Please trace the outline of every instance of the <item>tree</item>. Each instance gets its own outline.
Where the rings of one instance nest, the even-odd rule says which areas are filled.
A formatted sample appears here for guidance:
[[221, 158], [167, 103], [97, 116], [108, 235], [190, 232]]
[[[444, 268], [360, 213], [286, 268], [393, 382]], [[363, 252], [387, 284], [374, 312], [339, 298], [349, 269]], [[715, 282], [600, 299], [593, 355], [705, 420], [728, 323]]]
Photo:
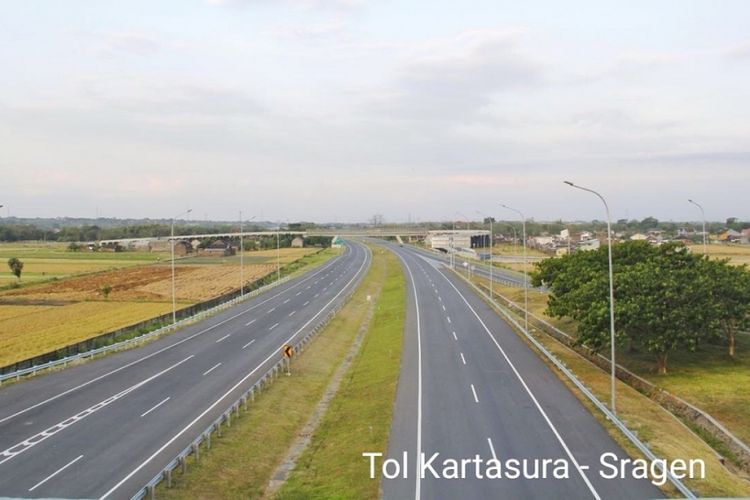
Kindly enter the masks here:
[[658, 219], [657, 219], [653, 217], [646, 217], [641, 221], [639, 225], [641, 230], [646, 231], [650, 229], [657, 228], [659, 223]]
[[[703, 257], [689, 253], [684, 246], [674, 243], [657, 247], [644, 242], [633, 241], [613, 246], [616, 330], [615, 341], [619, 344], [629, 343], [640, 346], [655, 355], [659, 374], [666, 374], [669, 351], [680, 347], [694, 350], [698, 344], [715, 330], [716, 312], [712, 305], [715, 301], [710, 294], [712, 279], [706, 272]], [[546, 284], [550, 291], [547, 313], [556, 317], [568, 316], [578, 322], [576, 342], [598, 351], [610, 344], [607, 247], [602, 247], [596, 251], [575, 253], [559, 259], [548, 259], [538, 264], [532, 278], [534, 285]]]
[[726, 338], [728, 345], [728, 355], [734, 358], [736, 354], [736, 331], [750, 326], [750, 274], [746, 265], [734, 266], [730, 265], [728, 260], [706, 260], [704, 262], [705, 273], [709, 276], [711, 287], [709, 292], [713, 300], [711, 312], [718, 323]]
[[106, 284], [101, 286], [100, 290], [106, 301], [108, 297], [112, 290], [112, 287], [108, 284]]
[[618, 275], [616, 307], [616, 318], [618, 329], [624, 332], [628, 339], [656, 356], [658, 374], [666, 374], [668, 355], [673, 349], [684, 348], [693, 351], [714, 329], [714, 316], [711, 306], [714, 299], [707, 293], [710, 289], [710, 277], [703, 273], [699, 257], [687, 253], [684, 248], [674, 247], [674, 251], [668, 249], [647, 260], [637, 263]]
[[17, 278], [20, 282], [21, 275], [24, 265], [22, 261], [15, 257], [13, 257], [8, 260], [8, 265], [11, 271]]

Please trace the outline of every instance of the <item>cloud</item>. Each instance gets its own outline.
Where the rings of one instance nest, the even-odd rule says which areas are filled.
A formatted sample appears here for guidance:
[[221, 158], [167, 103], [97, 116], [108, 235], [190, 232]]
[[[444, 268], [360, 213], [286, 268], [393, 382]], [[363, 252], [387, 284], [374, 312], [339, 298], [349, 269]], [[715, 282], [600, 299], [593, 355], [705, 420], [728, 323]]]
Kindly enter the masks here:
[[448, 40], [432, 41], [417, 49], [418, 55], [400, 66], [397, 76], [383, 97], [384, 102], [378, 102], [375, 107], [389, 114], [421, 120], [476, 120], [481, 111], [489, 104], [495, 94], [512, 91], [522, 92], [526, 89], [536, 87], [545, 81], [544, 68], [542, 64], [518, 48], [520, 35], [517, 31], [471, 31]]
[[735, 46], [725, 51], [725, 55], [730, 58], [735, 59], [750, 59], [750, 42], [746, 42]]
[[220, 6], [233, 7], [246, 7], [252, 5], [259, 5], [263, 4], [272, 5], [278, 3], [286, 3], [300, 6], [304, 8], [323, 10], [327, 9], [332, 10], [348, 10], [360, 8], [366, 4], [366, 0], [283, 0], [279, 2], [272, 0], [206, 0], [208, 4]]
[[266, 30], [265, 34], [284, 39], [298, 40], [309, 43], [330, 40], [340, 41], [348, 32], [348, 26], [341, 18], [335, 18], [315, 23], [309, 23], [294, 25], [289, 24], [285, 25], [277, 25]]

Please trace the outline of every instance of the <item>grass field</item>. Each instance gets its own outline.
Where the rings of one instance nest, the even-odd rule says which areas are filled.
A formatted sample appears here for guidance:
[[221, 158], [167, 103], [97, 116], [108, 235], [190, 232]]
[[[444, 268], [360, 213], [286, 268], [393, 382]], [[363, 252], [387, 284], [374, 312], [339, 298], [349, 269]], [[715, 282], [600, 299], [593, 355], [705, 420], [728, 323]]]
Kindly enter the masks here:
[[0, 243], [0, 289], [18, 281], [7, 266], [8, 259], [18, 257], [24, 264], [20, 284], [25, 284], [49, 281], [54, 278], [59, 279], [75, 275], [116, 269], [152, 263], [169, 258], [169, 253], [149, 252], [71, 252], [67, 250], [67, 245], [59, 243], [34, 243], [16, 244]]
[[[117, 260], [111, 256], [130, 256], [130, 252], [114, 253], [88, 253], [102, 259], [80, 259], [78, 253], [67, 252], [58, 246], [50, 248], [5, 246], [3, 250], [14, 252], [23, 249], [30, 255], [39, 252], [45, 255], [43, 259], [72, 269], [74, 265], [83, 264], [84, 274], [63, 279], [0, 291], [0, 365], [5, 365], [56, 349], [171, 311], [171, 266], [167, 263], [153, 263], [158, 257], [153, 254], [141, 254], [142, 260], [136, 258]], [[204, 263], [196, 257], [190, 265], [177, 260], [175, 285], [177, 299], [180, 307], [209, 299], [240, 288], [240, 263], [218, 263], [208, 257]], [[318, 265], [337, 253], [329, 249], [311, 256], [317, 249], [281, 249], [282, 267], [298, 260], [306, 265]], [[276, 254], [273, 250], [273, 264], [264, 261], [271, 258], [266, 254], [257, 255], [259, 263], [246, 262], [244, 268], [244, 282], [251, 282], [274, 272]], [[123, 265], [118, 269], [102, 271], [89, 265], [89, 261], [111, 268]], [[106, 298], [101, 290], [106, 286], [112, 288]], [[60, 253], [60, 259], [50, 259], [49, 255], [56, 252]], [[147, 255], [152, 260], [144, 260]]]
[[[62, 306], [34, 307], [35, 311], [0, 320], [0, 365], [5, 365], [66, 346], [79, 341], [171, 311], [171, 304], [147, 302], [138, 303], [126, 302], [80, 302]], [[5, 306], [0, 306], [1, 312]]]
[[[729, 258], [733, 264], [750, 264], [750, 245], [728, 244], [711, 244], [707, 246], [707, 252], [710, 257], [715, 258]], [[702, 245], [689, 245], [692, 251], [699, 253], [702, 253], [704, 248]]]
[[[391, 300], [390, 295], [402, 292], [393, 286], [395, 272], [400, 272], [400, 267], [391, 254], [375, 248], [371, 269], [358, 290], [350, 301], [302, 355], [294, 360], [291, 377], [281, 377], [252, 404], [249, 411], [233, 422], [232, 427], [219, 439], [214, 439], [210, 452], [202, 454], [200, 462], [190, 464], [187, 475], [176, 476], [174, 489], [160, 486], [158, 493], [159, 498], [221, 499], [226, 498], [259, 498], [263, 496], [271, 475], [288, 450], [319, 401], [337, 366], [341, 363], [369, 310]], [[399, 363], [400, 337], [391, 348], [386, 365], [389, 371]], [[370, 330], [355, 363], [369, 355], [364, 351], [371, 342], [380, 343], [372, 336], [378, 332]], [[305, 493], [306, 498], [340, 497], [346, 496], [342, 490], [339, 495]], [[379, 404], [392, 403], [393, 397], [385, 397]], [[345, 473], [339, 469], [334, 469], [337, 475]], [[389, 426], [389, 418], [381, 420]], [[370, 325], [375, 324], [376, 318], [372, 318]], [[378, 441], [384, 447], [382, 438]], [[331, 405], [339, 404], [334, 400]]]
[[[625, 383], [618, 381], [617, 389], [618, 399], [618, 415], [658, 456], [673, 459], [702, 458], [706, 464], [706, 480], [687, 481], [688, 486], [701, 496], [716, 497], [747, 497], [750, 493], [750, 483], [743, 475], [728, 469], [719, 462], [713, 449], [669, 412]], [[535, 333], [536, 339], [557, 356], [602, 401], [608, 401], [610, 396], [609, 387], [610, 380], [608, 373], [595, 366], [572, 350], [543, 333]], [[614, 439], [633, 456], [639, 456], [637, 449], [612, 425], [602, 415], [561, 373], [561, 378], [610, 432]], [[523, 304], [523, 291], [497, 285], [494, 290], [509, 298], [513, 297], [517, 303]], [[486, 292], [487, 282], [481, 279], [474, 282], [482, 284]], [[666, 493], [674, 496], [676, 492], [667, 489]]]

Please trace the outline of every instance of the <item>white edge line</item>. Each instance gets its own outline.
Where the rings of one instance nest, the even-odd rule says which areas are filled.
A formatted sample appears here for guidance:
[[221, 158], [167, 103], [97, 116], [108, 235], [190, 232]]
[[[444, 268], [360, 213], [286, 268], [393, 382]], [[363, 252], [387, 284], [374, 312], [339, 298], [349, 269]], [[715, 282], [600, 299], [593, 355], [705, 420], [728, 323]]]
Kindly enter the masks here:
[[458, 294], [471, 311], [500, 352], [505, 359], [544, 419], [554, 434], [564, 450], [573, 463], [592, 494], [598, 500], [601, 498], [576, 459], [540, 404], [512, 362], [489, 329], [481, 318], [465, 297], [442, 271], [440, 274]]
[[417, 398], [417, 451], [416, 470], [415, 500], [420, 500], [421, 492], [421, 483], [419, 461], [422, 451], [422, 356], [421, 329], [420, 319], [418, 295], [413, 274], [405, 258], [398, 253], [395, 252], [403, 263], [410, 277], [415, 301], [417, 332], [417, 369], [418, 373]]
[[57, 475], [81, 459], [85, 455], [80, 455], [64, 466], [38, 483], [28, 490], [30, 492], [32, 491]]
[[[241, 379], [192, 421], [183, 428], [156, 451], [100, 497], [102, 499], [107, 498], [132, 477], [175, 441], [191, 427], [199, 421], [222, 401], [239, 387], [249, 378], [271, 359], [278, 355], [278, 351], [274, 350], [271, 354]], [[369, 251], [365, 250], [365, 258], [357, 272], [347, 284], [322, 308], [299, 329], [283, 343], [289, 343], [306, 328], [356, 280], [370, 259]]]

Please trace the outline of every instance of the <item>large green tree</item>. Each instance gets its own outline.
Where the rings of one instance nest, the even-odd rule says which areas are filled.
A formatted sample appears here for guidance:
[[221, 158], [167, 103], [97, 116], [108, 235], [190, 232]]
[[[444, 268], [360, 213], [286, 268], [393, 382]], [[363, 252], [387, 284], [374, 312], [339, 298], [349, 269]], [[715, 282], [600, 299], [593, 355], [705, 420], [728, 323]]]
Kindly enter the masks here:
[[736, 334], [738, 330], [750, 327], [750, 273], [746, 265], [738, 266], [731, 265], [728, 260], [706, 260], [705, 265], [705, 271], [710, 280], [711, 313], [720, 326], [727, 341], [728, 347], [728, 355], [733, 358], [736, 354]]
[[[700, 342], [714, 330], [716, 314], [711, 308], [711, 279], [705, 271], [702, 257], [689, 253], [683, 245], [669, 244], [656, 247], [644, 242], [627, 242], [613, 246], [616, 330], [616, 343], [640, 346], [655, 355], [659, 373], [666, 373], [668, 354], [674, 349], [680, 347], [695, 349]], [[557, 317], [567, 316], [578, 322], [577, 342], [598, 351], [610, 344], [607, 247], [603, 247], [595, 251], [580, 252], [558, 259], [548, 259], [538, 264], [532, 279], [535, 285], [543, 284], [550, 289], [547, 314]]]

